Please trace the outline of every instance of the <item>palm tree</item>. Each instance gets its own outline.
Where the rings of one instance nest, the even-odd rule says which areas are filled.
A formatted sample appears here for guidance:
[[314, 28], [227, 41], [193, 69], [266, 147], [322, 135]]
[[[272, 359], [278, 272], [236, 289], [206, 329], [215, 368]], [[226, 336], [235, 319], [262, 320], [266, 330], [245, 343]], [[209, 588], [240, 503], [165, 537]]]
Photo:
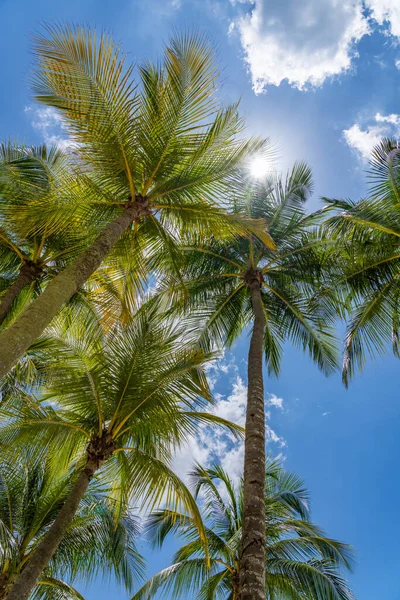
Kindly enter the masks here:
[[[208, 413], [206, 408], [210, 398], [204, 367], [210, 356], [194, 347], [189, 336], [184, 334], [184, 325], [168, 324], [154, 307], [140, 310], [127, 330], [115, 328], [99, 339], [97, 335], [91, 341], [88, 332], [82, 337], [80, 323], [70, 327], [66, 336], [39, 341], [41, 387], [26, 386], [4, 396], [0, 412], [4, 419], [0, 433], [3, 449], [29, 448], [33, 454], [47, 448], [59, 464], [69, 464], [72, 458], [77, 460], [76, 480], [61, 509], [7, 596], [7, 600], [26, 600], [60, 544], [94, 475], [98, 472], [111, 487], [111, 497], [116, 497], [124, 506], [134, 498], [141, 500], [144, 508], [153, 506], [162, 501], [168, 506], [181, 506], [191, 513], [201, 532], [202, 525], [197, 506], [189, 491], [171, 469], [169, 464], [174, 451], [195, 428], [198, 422], [215, 423], [228, 426], [234, 433], [237, 429], [225, 421]], [[48, 353], [47, 365], [43, 354]]]
[[[82, 579], [89, 581], [99, 573], [113, 575], [130, 590], [135, 578], [140, 579], [143, 573], [143, 560], [135, 546], [138, 528], [131, 510], [116, 511], [113, 502], [107, 498], [106, 490], [93, 480], [48, 567], [42, 574], [30, 597], [33, 600], [83, 600], [81, 594], [70, 585], [71, 580]], [[56, 474], [49, 461], [28, 461], [19, 457], [19, 461], [13, 464], [2, 463], [0, 470], [0, 530], [1, 542], [0, 565], [0, 598], [4, 600], [14, 581], [26, 566], [56, 518], [72, 487], [71, 470]]]
[[[248, 392], [246, 426], [244, 478], [244, 511], [241, 568], [241, 600], [260, 600], [265, 598], [264, 566], [265, 562], [264, 495], [265, 453], [265, 421], [263, 367], [263, 353], [270, 373], [278, 374], [279, 370], [283, 343], [288, 340], [303, 349], [308, 349], [312, 358], [324, 372], [328, 373], [337, 366], [334, 339], [330, 327], [334, 319], [329, 293], [317, 288], [329, 260], [329, 247], [315, 228], [318, 215], [306, 215], [304, 205], [312, 190], [312, 173], [304, 163], [297, 163], [283, 182], [281, 178], [272, 178], [254, 185], [239, 180], [242, 189], [233, 206], [235, 211], [241, 210], [254, 219], [265, 219], [275, 248], [270, 248], [251, 234], [229, 242], [212, 239], [197, 239], [191, 247], [186, 248], [186, 274], [189, 296], [190, 318], [204, 331], [199, 341], [207, 346], [216, 342], [230, 345], [251, 323], [252, 329], [248, 358]], [[172, 292], [168, 290], [174, 301], [180, 302]]]
[[[0, 378], [4, 375], [16, 361], [41, 334], [61, 307], [101, 264], [123, 234], [133, 229], [136, 238], [166, 249], [178, 269], [177, 242], [182, 231], [210, 232], [219, 237], [250, 230], [241, 217], [226, 214], [223, 205], [232, 175], [242, 159], [266, 144], [258, 139], [243, 141], [236, 138], [244, 127], [235, 105], [220, 109], [216, 96], [218, 77], [213, 51], [203, 37], [186, 35], [174, 37], [165, 49], [162, 65], [146, 64], [139, 69], [140, 87], [132, 79], [133, 67], [125, 67], [125, 59], [110, 37], [81, 27], [55, 26], [36, 38], [37, 67], [35, 73], [34, 92], [37, 100], [59, 111], [75, 142], [74, 156], [81, 173], [77, 181], [67, 189], [50, 205], [42, 200], [20, 207], [19, 219], [25, 221], [27, 236], [48, 228], [55, 234], [75, 209], [86, 223], [95, 223], [98, 228], [98, 237], [71, 265], [51, 281], [44, 292], [32, 303], [15, 323], [0, 335]], [[261, 226], [257, 232], [266, 242], [269, 238]]]
[[[58, 193], [75, 186], [76, 169], [69, 156], [56, 147], [26, 147], [12, 142], [0, 145], [0, 220], [3, 224], [0, 230], [0, 326], [5, 320], [5, 327], [13, 322], [35, 296], [41, 293], [51, 279], [61, 271], [84, 250], [93, 234], [90, 225], [83, 228], [76, 215], [66, 219], [63, 227], [52, 233], [52, 223], [47, 223], [37, 236], [26, 235], [26, 222], [21, 217], [21, 205], [33, 203], [37, 200], [51, 202]], [[144, 249], [136, 253], [136, 261], [131, 257], [132, 237], [127, 235], [115, 245], [108, 258], [107, 265], [101, 268], [71, 297], [62, 310], [66, 318], [79, 318], [81, 312], [85, 312], [85, 320], [90, 310], [101, 315], [101, 324], [106, 327], [111, 326], [117, 321], [128, 322], [145, 290], [146, 282], [132, 274], [144, 271]], [[146, 248], [146, 260], [151, 270], [152, 251]]]
[[382, 141], [372, 152], [370, 163], [369, 178], [371, 183], [369, 197], [358, 202], [347, 200], [328, 200], [328, 210], [337, 212], [327, 220], [327, 230], [329, 235], [335, 237], [342, 253], [340, 264], [342, 268], [338, 285], [344, 289], [344, 295], [351, 310], [346, 335], [343, 368], [343, 381], [347, 387], [357, 368], [362, 369], [368, 352], [373, 355], [376, 351], [381, 355], [391, 343], [395, 356], [400, 357], [399, 344], [400, 320], [399, 304], [400, 298], [399, 268], [400, 246], [400, 154], [397, 141], [387, 139]]
[[[71, 223], [55, 234], [45, 229], [34, 236], [24, 235], [24, 224], [20, 218], [19, 212], [21, 205], [33, 203], [37, 200], [47, 201], [62, 188], [66, 186], [71, 176], [70, 162], [67, 156], [55, 146], [50, 148], [45, 146], [27, 147], [12, 142], [0, 145], [0, 212], [2, 225], [0, 229], [0, 265], [2, 294], [0, 304], [0, 325], [6, 318], [18, 298], [21, 308], [27, 305], [37, 291], [70, 262], [85, 246], [83, 233], [79, 229], [76, 223]], [[13, 310], [13, 319], [18, 311]], [[21, 298], [23, 290], [26, 294]]]
[[[157, 511], [150, 518], [148, 528], [154, 544], [161, 545], [170, 533], [175, 533], [185, 541], [174, 555], [173, 564], [155, 575], [136, 593], [132, 600], [151, 600], [159, 590], [163, 590], [163, 597], [180, 598], [191, 597], [204, 600], [224, 599], [239, 600], [240, 543], [243, 520], [243, 480], [237, 488], [227, 474], [219, 465], [207, 470], [199, 465], [192, 474], [196, 488], [196, 494], [204, 504], [204, 512], [209, 553], [208, 563], [202, 542], [191, 518], [168, 510]], [[354, 598], [340, 572], [340, 567], [351, 568], [351, 550], [345, 544], [325, 537], [324, 533], [309, 520], [308, 498], [303, 482], [295, 475], [284, 471], [277, 463], [267, 465], [265, 484], [265, 520], [267, 533], [264, 572], [266, 589], [265, 598], [270, 600], [280, 598], [287, 600], [349, 600]]]

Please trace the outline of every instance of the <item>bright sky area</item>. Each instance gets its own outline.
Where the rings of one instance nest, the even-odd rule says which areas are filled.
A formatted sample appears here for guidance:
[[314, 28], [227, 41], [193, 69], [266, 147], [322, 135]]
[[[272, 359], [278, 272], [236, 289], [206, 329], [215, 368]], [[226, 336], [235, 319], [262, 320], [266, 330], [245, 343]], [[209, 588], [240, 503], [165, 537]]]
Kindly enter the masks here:
[[[358, 199], [366, 193], [366, 158], [372, 146], [383, 136], [400, 135], [400, 0], [245, 0], [68, 0], [62, 3], [49, 0], [0, 0], [0, 78], [3, 87], [0, 97], [0, 138], [14, 138], [30, 143], [63, 143], [65, 134], [55, 112], [33, 104], [29, 91], [30, 37], [44, 22], [70, 21], [106, 29], [115, 35], [133, 62], [157, 58], [171, 30], [197, 29], [206, 33], [217, 46], [220, 65], [223, 69], [221, 97], [228, 102], [241, 97], [241, 109], [246, 118], [248, 132], [271, 137], [278, 151], [277, 168], [284, 170], [297, 159], [305, 159], [313, 168], [316, 186], [310, 209], [321, 206], [320, 196]], [[338, 374], [326, 380], [303, 354], [287, 347], [280, 379], [266, 379], [266, 399], [269, 416], [269, 452], [282, 455], [286, 467], [304, 477], [312, 496], [313, 519], [332, 536], [355, 546], [358, 562], [351, 583], [358, 600], [400, 600], [400, 529], [398, 496], [400, 489], [398, 459], [400, 452], [399, 362], [389, 356], [368, 365], [346, 392]], [[246, 336], [209, 372], [216, 396], [218, 414], [243, 423], [246, 389]], [[176, 459], [176, 468], [183, 477], [195, 458], [206, 464], [218, 459], [238, 477], [243, 453], [240, 445], [232, 447], [227, 439], [205, 430]], [[82, 590], [87, 600], [129, 597], [112, 582], [97, 581]], [[168, 564], [173, 542], [162, 552], [149, 552], [143, 540], [140, 544], [149, 561], [149, 574]]]

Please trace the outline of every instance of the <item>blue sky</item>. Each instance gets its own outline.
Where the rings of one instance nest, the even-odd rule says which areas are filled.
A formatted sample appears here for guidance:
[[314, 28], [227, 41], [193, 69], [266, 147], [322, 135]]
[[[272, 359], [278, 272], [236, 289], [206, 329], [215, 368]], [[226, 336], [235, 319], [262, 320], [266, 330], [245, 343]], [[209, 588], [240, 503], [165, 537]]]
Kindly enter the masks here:
[[[242, 110], [248, 122], [248, 132], [271, 137], [279, 151], [278, 168], [286, 169], [295, 159], [305, 159], [313, 168], [316, 187], [312, 208], [319, 206], [318, 196], [359, 198], [366, 193], [365, 156], [381, 135], [400, 135], [400, 4], [398, 0], [302, 0], [112, 0], [24, 1], [0, 0], [0, 76], [3, 83], [0, 98], [0, 138], [14, 137], [27, 142], [63, 140], [65, 133], [53, 113], [38, 110], [29, 95], [29, 36], [45, 21], [71, 20], [105, 28], [117, 37], [133, 62], [157, 57], [171, 30], [196, 28], [207, 33], [217, 46], [223, 74], [222, 97], [226, 102], [242, 97]], [[270, 452], [283, 454], [286, 467], [303, 476], [312, 494], [313, 519], [332, 536], [352, 544], [357, 550], [357, 566], [351, 582], [358, 600], [400, 599], [400, 532], [398, 495], [400, 491], [398, 460], [400, 449], [399, 363], [391, 356], [370, 364], [346, 392], [338, 375], [325, 379], [302, 353], [287, 348], [281, 378], [266, 381], [270, 431]], [[219, 414], [244, 418], [246, 340], [245, 336], [210, 374], [219, 403]], [[191, 441], [190, 450], [176, 458], [177, 469], [184, 473], [190, 456], [207, 461], [216, 457], [209, 451], [210, 443], [224, 464], [237, 473], [240, 463], [241, 448], [228, 449], [225, 439], [214, 437]], [[84, 591], [87, 600], [129, 597], [113, 585], [98, 581]], [[172, 544], [162, 553], [147, 553], [151, 572], [167, 563]]]

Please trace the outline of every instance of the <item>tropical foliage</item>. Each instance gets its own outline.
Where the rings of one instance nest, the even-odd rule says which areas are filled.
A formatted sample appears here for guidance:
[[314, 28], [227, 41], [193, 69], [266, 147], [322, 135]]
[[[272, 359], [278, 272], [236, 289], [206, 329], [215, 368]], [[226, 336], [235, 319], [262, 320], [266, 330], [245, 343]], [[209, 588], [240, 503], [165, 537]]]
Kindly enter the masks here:
[[50, 279], [67, 265], [86, 244], [88, 231], [84, 235], [75, 222], [70, 223], [56, 234], [51, 232], [50, 222], [43, 230], [32, 235], [25, 230], [25, 223], [21, 220], [19, 211], [22, 205], [33, 205], [36, 201], [49, 202], [59, 193], [60, 189], [71, 181], [71, 160], [56, 147], [49, 148], [45, 146], [33, 147], [26, 147], [10, 143], [0, 145], [0, 211], [1, 215], [0, 244], [1, 294], [0, 303], [0, 324], [5, 320], [11, 309], [13, 319], [20, 312], [16, 306], [26, 307], [32, 299]]
[[[9, 600], [82, 600], [73, 582], [111, 573], [130, 591], [143, 573], [143, 561], [137, 550], [137, 525], [131, 507], [152, 515], [147, 528], [158, 545], [172, 532], [185, 539], [172, 566], [155, 576], [136, 593], [135, 600], [150, 598], [159, 590], [174, 597], [196, 594], [198, 599], [283, 600], [349, 600], [353, 598], [341, 571], [351, 567], [351, 552], [348, 546], [329, 538], [310, 520], [308, 497], [302, 481], [273, 462], [266, 467], [263, 362], [270, 373], [278, 374], [286, 341], [305, 351], [325, 374], [338, 366], [334, 327], [337, 317], [351, 312], [345, 355], [345, 381], [364, 360], [365, 348], [382, 348], [390, 336], [395, 353], [400, 355], [397, 275], [399, 226], [399, 152], [392, 142], [385, 141], [373, 154], [371, 198], [357, 203], [331, 200], [327, 209], [310, 215], [305, 208], [313, 188], [311, 169], [303, 162], [296, 163], [288, 174], [250, 182], [245, 165], [256, 152], [268, 157], [269, 140], [242, 137], [245, 126], [236, 103], [222, 107], [219, 98], [220, 76], [212, 47], [203, 35], [174, 35], [166, 46], [161, 62], [131, 66], [111, 36], [80, 26], [50, 26], [35, 37], [34, 98], [59, 116], [70, 138], [68, 149], [26, 146], [14, 141], [0, 146], [0, 597]], [[193, 474], [194, 495], [172, 468], [174, 455], [202, 425], [221, 427], [240, 438], [242, 429], [214, 415], [206, 374], [210, 361], [250, 328], [244, 477], [237, 488], [221, 468], [197, 466]]]
[[61, 466], [76, 460], [76, 481], [59, 515], [61, 523], [57, 519], [15, 584], [8, 597], [26, 598], [26, 591], [21, 587], [28, 581], [27, 588], [31, 587], [59, 545], [92, 478], [97, 472], [109, 485], [109, 495], [122, 506], [139, 498], [146, 509], [162, 501], [174, 508], [180, 506], [191, 513], [201, 531], [202, 524], [197, 506], [189, 491], [169, 467], [173, 453], [200, 422], [227, 426], [235, 433], [237, 428], [206, 411], [210, 396], [204, 368], [210, 356], [195, 347], [189, 335], [184, 336], [184, 325], [168, 324], [154, 307], [144, 306], [135, 316], [129, 328], [123, 330], [116, 328], [100, 336], [80, 335], [80, 321], [60, 337], [56, 327], [49, 338], [39, 340], [37, 350], [40, 355], [39, 381], [37, 386], [8, 386], [0, 410], [3, 421], [0, 433], [1, 444], [13, 453], [18, 448], [28, 448], [39, 455], [45, 447]]
[[262, 219], [266, 222], [274, 247], [264, 244], [253, 235], [241, 236], [227, 243], [217, 238], [195, 239], [193, 245], [185, 247], [185, 264], [186, 286], [189, 292], [184, 298], [190, 308], [190, 316], [201, 329], [200, 341], [206, 348], [217, 342], [230, 346], [246, 327], [252, 324], [254, 317], [251, 300], [251, 282], [259, 278], [262, 305], [265, 322], [263, 348], [269, 373], [279, 374], [283, 343], [289, 341], [301, 349], [306, 349], [323, 372], [330, 373], [336, 368], [335, 340], [333, 327], [336, 314], [335, 298], [322, 288], [321, 281], [328, 276], [332, 260], [328, 250], [329, 244], [319, 231], [320, 215], [306, 213], [306, 201], [310, 198], [313, 188], [312, 171], [306, 164], [297, 162], [285, 178], [274, 176], [253, 182], [243, 172], [237, 183], [231, 206], [232, 212], [240, 212], [255, 220]]
[[[193, 598], [205, 600], [224, 598], [234, 600], [239, 598], [240, 545], [243, 519], [243, 480], [237, 489], [227, 473], [219, 466], [207, 469], [198, 465], [192, 474], [196, 492], [203, 507], [208, 545], [206, 554], [204, 542], [199, 536], [194, 521], [189, 517], [166, 509], [157, 511], [149, 518], [148, 531], [155, 545], [163, 544], [169, 534], [174, 533], [184, 540], [184, 544], [175, 553], [172, 565], [152, 577], [134, 596], [132, 600], [149, 600], [161, 589], [164, 598]], [[266, 599], [349, 600], [353, 597], [339, 569], [344, 568], [351, 568], [351, 550], [348, 546], [326, 537], [320, 528], [310, 521], [309, 500], [303, 481], [293, 474], [285, 471], [275, 462], [267, 466], [265, 482], [265, 519], [267, 534], [265, 571]]]
[[[129, 590], [143, 575], [143, 560], [136, 547], [138, 532], [138, 523], [131, 510], [117, 511], [115, 503], [110, 500], [104, 487], [93, 481], [55, 554], [33, 590], [32, 598], [46, 600], [83, 600], [81, 595], [70, 583], [83, 578], [88, 582], [98, 575], [111, 574]], [[42, 540], [57, 516], [70, 491], [73, 481], [71, 468], [59, 474], [46, 459], [39, 462], [20, 460], [17, 465], [2, 463], [0, 471], [0, 500], [1, 556], [0, 598], [3, 598]]]
[[237, 194], [232, 204], [232, 210], [246, 215], [253, 220], [262, 219], [267, 223], [273, 246], [265, 244], [253, 235], [239, 236], [233, 241], [225, 241], [218, 238], [196, 239], [194, 245], [185, 248], [187, 289], [183, 302], [202, 333], [199, 341], [207, 347], [214, 343], [231, 344], [251, 322], [252, 328], [248, 360], [248, 393], [246, 427], [244, 476], [244, 507], [241, 600], [260, 600], [265, 597], [263, 575], [265, 561], [264, 500], [265, 445], [265, 421], [262, 354], [264, 354], [269, 371], [278, 374], [283, 342], [289, 341], [309, 352], [312, 358], [324, 372], [328, 373], [336, 367], [336, 350], [332, 327], [336, 316], [338, 303], [328, 287], [332, 259], [328, 244], [317, 229], [318, 215], [307, 215], [304, 205], [312, 190], [312, 176], [310, 168], [303, 163], [297, 163], [285, 179], [273, 177], [257, 183], [248, 183], [243, 173], [237, 183]]
[[350, 307], [350, 315], [345, 343], [345, 350], [343, 368], [343, 378], [346, 386], [358, 367], [362, 369], [368, 353], [384, 353], [391, 343], [395, 356], [400, 357], [399, 342], [400, 314], [399, 310], [400, 292], [399, 278], [400, 234], [400, 177], [399, 173], [400, 157], [397, 140], [384, 140], [373, 151], [370, 163], [370, 197], [357, 202], [346, 200], [329, 200], [328, 208], [336, 213], [328, 219], [326, 226], [329, 234], [339, 240], [342, 250], [342, 264], [344, 268], [338, 278], [342, 285], [347, 284], [347, 303]]
[[[46, 34], [37, 36], [35, 45], [37, 60], [34, 88], [36, 100], [59, 111], [71, 135], [76, 165], [79, 170], [71, 184], [51, 202], [46, 196], [19, 205], [18, 218], [24, 224], [26, 237], [44, 233], [56, 235], [70, 219], [97, 229], [98, 236], [76, 260], [51, 281], [39, 298], [32, 302], [16, 322], [0, 335], [0, 376], [4, 375], [42, 332], [59, 310], [98, 268], [115, 245], [123, 239], [133, 252], [135, 281], [147, 280], [146, 260], [153, 250], [164, 249], [163, 257], [178, 270], [179, 263], [178, 243], [183, 232], [212, 233], [221, 238], [249, 230], [250, 224], [240, 215], [229, 214], [223, 208], [230, 182], [241, 160], [265, 146], [265, 142], [258, 139], [242, 140], [238, 137], [244, 126], [236, 105], [221, 108], [217, 99], [218, 75], [212, 48], [201, 36], [177, 36], [167, 45], [162, 65], [145, 64], [139, 70], [137, 84], [133, 78], [133, 66], [126, 66], [124, 56], [109, 36], [80, 27], [49, 27]], [[254, 225], [259, 236], [269, 242], [264, 224]], [[155, 259], [156, 269], [162, 265]]]

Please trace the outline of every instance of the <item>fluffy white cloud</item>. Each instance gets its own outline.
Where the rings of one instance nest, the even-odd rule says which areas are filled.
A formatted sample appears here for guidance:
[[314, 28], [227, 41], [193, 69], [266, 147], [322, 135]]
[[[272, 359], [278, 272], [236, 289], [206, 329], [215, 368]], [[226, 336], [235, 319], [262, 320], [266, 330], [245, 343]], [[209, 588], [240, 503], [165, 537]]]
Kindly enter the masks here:
[[326, 79], [339, 75], [351, 69], [353, 58], [357, 56], [357, 43], [373, 30], [383, 26], [385, 34], [400, 38], [400, 0], [302, 0], [287, 0], [283, 3], [279, 0], [231, 0], [236, 16], [229, 28], [229, 33], [237, 31], [240, 37], [248, 67], [252, 77], [254, 91], [261, 94], [269, 84], [278, 86], [285, 80], [301, 90], [322, 85]]
[[[217, 382], [221, 376], [221, 373], [225, 375], [232, 373], [237, 374], [238, 370], [237, 366], [232, 355], [227, 356], [226, 358], [225, 353], [221, 353], [219, 360], [209, 363], [206, 369], [208, 382], [211, 390], [214, 390], [215, 386]], [[216, 393], [216, 399], [219, 399], [219, 395]], [[215, 350], [217, 351], [217, 347]]]
[[268, 85], [279, 85], [284, 79], [301, 90], [308, 86], [320, 86], [326, 78], [334, 76], [350, 69], [352, 58], [356, 55], [354, 44], [369, 32], [369, 24], [363, 13], [361, 0], [344, 0], [340, 2], [336, 0], [305, 0], [300, 3], [296, 0], [289, 0], [283, 4], [280, 0], [256, 0], [250, 3], [250, 11], [236, 20], [245, 54], [245, 58], [251, 72], [254, 91], [259, 94]]
[[378, 122], [385, 123], [389, 123], [393, 125], [397, 125], [397, 127], [400, 123], [400, 115], [396, 114], [384, 115], [382, 115], [378, 112], [375, 116], [375, 120]]
[[[220, 427], [210, 427], [203, 424], [196, 435], [191, 435], [185, 445], [176, 453], [173, 466], [177, 473], [187, 480], [194, 463], [198, 462], [206, 466], [216, 462], [221, 462], [227, 466], [229, 462], [228, 455], [242, 446], [242, 442], [235, 439], [232, 434]], [[230, 395], [226, 398], [219, 394], [215, 394], [216, 404], [210, 408], [208, 412], [237, 424], [243, 427], [245, 423], [247, 388], [240, 377], [236, 376], [233, 382]], [[213, 366], [212, 373], [207, 375], [211, 378], [214, 386], [221, 375], [218, 371], [224, 374], [224, 368], [227, 363], [223, 361]], [[224, 458], [228, 461], [224, 463]]]
[[400, 70], [400, 59], [397, 59], [395, 62], [395, 64], [396, 68]]
[[282, 410], [284, 401], [283, 398], [278, 397], [274, 394], [270, 393], [268, 399], [266, 403], [268, 406], [272, 406], [278, 408]]
[[396, 36], [400, 37], [400, 4], [399, 0], [366, 0], [366, 5], [371, 11], [371, 17], [380, 25], [387, 25], [387, 33]]
[[223, 469], [229, 474], [233, 482], [237, 485], [243, 475], [244, 461], [244, 444], [240, 443], [227, 452], [221, 457], [220, 462]]
[[[233, 435], [222, 428], [202, 425], [196, 435], [191, 435], [184, 446], [176, 453], [173, 463], [174, 469], [185, 481], [189, 483], [189, 474], [195, 462], [208, 466], [218, 461], [227, 472], [236, 484], [242, 475], [243, 471], [244, 448], [243, 441], [236, 439]], [[208, 368], [208, 378], [215, 387], [223, 376], [225, 383], [227, 374], [231, 376], [231, 393], [226, 397], [216, 392], [215, 396], [216, 404], [210, 408], [209, 412], [244, 427], [245, 422], [247, 395], [247, 387], [239, 375], [237, 366], [232, 359], [224, 358]], [[281, 451], [286, 445], [285, 440], [276, 434], [268, 422], [266, 425], [266, 443], [271, 445], [271, 451], [275, 454]], [[276, 409], [282, 410], [284, 400], [273, 394], [268, 394], [266, 401], [266, 406]], [[265, 418], [269, 421], [271, 416], [268, 411]]]
[[27, 106], [24, 110], [27, 115], [31, 118], [31, 123], [32, 127], [40, 132], [46, 145], [50, 146], [55, 145], [62, 149], [66, 150], [76, 147], [76, 143], [72, 142], [68, 135], [66, 124], [58, 111], [51, 107]]
[[368, 160], [369, 157], [372, 150], [380, 141], [385, 134], [385, 128], [378, 126], [370, 126], [363, 130], [360, 128], [359, 124], [354, 124], [348, 129], [343, 131], [344, 138], [346, 142], [351, 148], [357, 152], [362, 160]]
[[210, 412], [220, 417], [235, 423], [243, 427], [245, 424], [245, 418], [247, 395], [247, 388], [244, 384], [243, 380], [238, 376], [237, 376], [233, 384], [232, 391], [230, 395], [225, 399], [219, 395], [216, 395], [217, 403]]
[[350, 128], [343, 131], [343, 135], [344, 139], [350, 148], [354, 150], [362, 161], [367, 161], [374, 147], [380, 142], [383, 137], [400, 137], [400, 115], [396, 114], [383, 115], [378, 112], [363, 128], [357, 123], [353, 124]]

